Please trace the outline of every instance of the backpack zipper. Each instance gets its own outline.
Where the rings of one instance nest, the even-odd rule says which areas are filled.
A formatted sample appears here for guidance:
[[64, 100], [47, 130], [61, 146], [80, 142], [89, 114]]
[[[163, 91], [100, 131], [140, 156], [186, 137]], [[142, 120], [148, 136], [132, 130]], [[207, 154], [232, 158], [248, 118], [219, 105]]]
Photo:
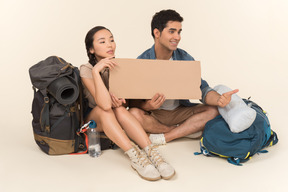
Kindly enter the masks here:
[[261, 117], [265, 119], [265, 120], [269, 127], [270, 125], [270, 123], [267, 117], [263, 111], [261, 110], [256, 106], [252, 104], [251, 109], [252, 107], [255, 111], [256, 109], [256, 113], [257, 111], [258, 113]]

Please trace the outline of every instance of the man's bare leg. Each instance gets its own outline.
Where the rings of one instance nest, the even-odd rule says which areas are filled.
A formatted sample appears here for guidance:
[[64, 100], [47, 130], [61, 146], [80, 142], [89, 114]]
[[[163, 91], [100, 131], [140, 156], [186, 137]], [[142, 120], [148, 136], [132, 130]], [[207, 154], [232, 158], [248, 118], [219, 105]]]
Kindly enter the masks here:
[[201, 131], [205, 130], [204, 129], [205, 124], [210, 120], [216, 117], [219, 113], [216, 107], [212, 106], [203, 105], [196, 108], [195, 109], [195, 114], [189, 118], [183, 123], [177, 127], [173, 129], [170, 129], [170, 131], [165, 133], [164, 134], [166, 142], [169, 142], [175, 139], [187, 136], [188, 135]]
[[161, 123], [153, 117], [147, 114], [148, 113], [138, 108], [132, 108], [128, 110], [140, 123], [146, 132], [149, 133], [157, 134], [162, 133], [166, 133], [170, 131], [177, 126], [174, 125], [172, 126], [167, 126]]

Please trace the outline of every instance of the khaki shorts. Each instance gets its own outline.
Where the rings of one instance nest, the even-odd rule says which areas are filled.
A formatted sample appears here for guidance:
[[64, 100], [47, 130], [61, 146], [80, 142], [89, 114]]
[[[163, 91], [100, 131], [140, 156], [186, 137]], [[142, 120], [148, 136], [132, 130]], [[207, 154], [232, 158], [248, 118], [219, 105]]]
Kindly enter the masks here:
[[201, 104], [191, 107], [180, 106], [173, 110], [162, 110], [164, 109], [157, 110], [153, 110], [150, 115], [156, 119], [161, 123], [165, 125], [170, 126], [180, 124], [182, 123], [195, 114], [196, 109], [203, 106], [203, 104]]

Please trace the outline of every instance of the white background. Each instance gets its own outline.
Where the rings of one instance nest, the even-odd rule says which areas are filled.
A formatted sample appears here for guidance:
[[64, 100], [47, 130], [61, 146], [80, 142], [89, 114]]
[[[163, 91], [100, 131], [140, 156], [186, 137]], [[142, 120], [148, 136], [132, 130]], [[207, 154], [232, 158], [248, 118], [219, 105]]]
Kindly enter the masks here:
[[[152, 1], [112, 0], [108, 1], [90, 0], [85, 1], [67, 0], [41, 0], [0, 0], [0, 61], [1, 73], [0, 77], [1, 89], [0, 127], [1, 131], [0, 148], [0, 192], [21, 191], [27, 192], [40, 191], [182, 191], [287, 191], [288, 170], [287, 163], [287, 103], [288, 91], [287, 87], [288, 13], [288, 0], [174, 0]], [[197, 60], [201, 61], [202, 76], [212, 87], [221, 84], [240, 89], [239, 96], [252, 99], [268, 111], [272, 129], [278, 133], [280, 143], [269, 149], [269, 153], [258, 155], [241, 167], [232, 166], [223, 159], [192, 155], [195, 151], [199, 151], [199, 141], [184, 139], [178, 140], [160, 148], [167, 160], [175, 167], [177, 174], [171, 181], [148, 182], [141, 179], [130, 167], [128, 158], [120, 150], [104, 152], [101, 158], [93, 159], [87, 155], [77, 156], [48, 156], [41, 152], [33, 140], [31, 108], [33, 93], [28, 71], [31, 66], [51, 55], [58, 55], [77, 67], [87, 62], [84, 38], [89, 29], [97, 25], [104, 25], [112, 31], [117, 45], [116, 58], [135, 58], [141, 53], [152, 46], [153, 42], [150, 30], [151, 19], [155, 12], [169, 8], [174, 9], [184, 17], [182, 39], [179, 47], [184, 49]]]

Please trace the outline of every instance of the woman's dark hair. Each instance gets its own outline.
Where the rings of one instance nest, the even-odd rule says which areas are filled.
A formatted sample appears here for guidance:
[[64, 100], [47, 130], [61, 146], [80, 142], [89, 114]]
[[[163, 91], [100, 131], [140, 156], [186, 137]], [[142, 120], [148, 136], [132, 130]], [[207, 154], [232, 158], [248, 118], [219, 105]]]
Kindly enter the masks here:
[[95, 27], [88, 31], [88, 32], [85, 38], [85, 42], [87, 54], [89, 59], [89, 63], [94, 67], [97, 62], [96, 58], [94, 54], [90, 53], [90, 49], [93, 48], [94, 34], [99, 31], [103, 29], [105, 29], [109, 31], [111, 34], [111, 31], [105, 27], [101, 26], [97, 26]]
[[155, 37], [153, 32], [156, 27], [161, 33], [166, 26], [168, 21], [177, 21], [182, 22], [183, 20], [179, 13], [178, 13], [174, 10], [169, 9], [167, 10], [163, 10], [159, 12], [158, 12], [153, 16], [151, 24], [151, 30], [153, 38], [155, 38]]

